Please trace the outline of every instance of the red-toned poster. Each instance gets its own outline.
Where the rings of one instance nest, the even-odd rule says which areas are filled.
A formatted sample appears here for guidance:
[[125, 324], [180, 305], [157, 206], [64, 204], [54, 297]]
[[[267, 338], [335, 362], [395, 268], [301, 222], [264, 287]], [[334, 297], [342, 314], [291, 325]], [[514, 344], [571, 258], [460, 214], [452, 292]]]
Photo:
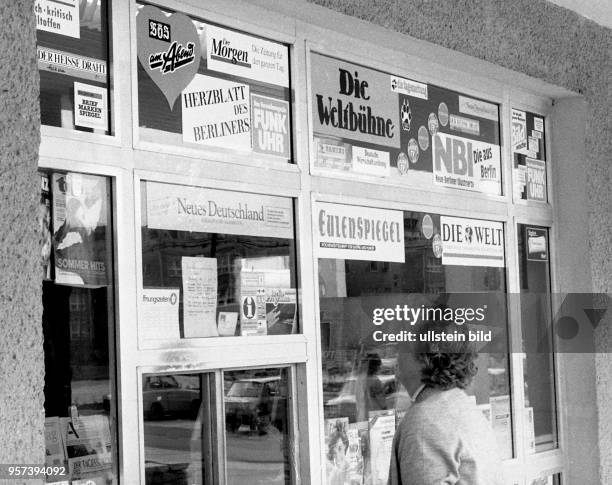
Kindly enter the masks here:
[[55, 260], [55, 283], [99, 286], [108, 284], [108, 264], [110, 252], [110, 234], [107, 229], [108, 213], [108, 181], [103, 177], [72, 173], [54, 173], [52, 177], [53, 211], [53, 244]]

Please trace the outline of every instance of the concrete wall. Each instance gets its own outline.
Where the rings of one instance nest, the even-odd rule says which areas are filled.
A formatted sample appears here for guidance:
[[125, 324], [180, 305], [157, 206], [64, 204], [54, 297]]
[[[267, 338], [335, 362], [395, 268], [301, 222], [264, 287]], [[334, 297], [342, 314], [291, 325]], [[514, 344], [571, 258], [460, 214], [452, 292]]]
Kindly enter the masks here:
[[[559, 232], [557, 242], [561, 253], [570, 255], [578, 253], [587, 257], [578, 273], [591, 272], [590, 285], [572, 289], [573, 279], [571, 269], [562, 285], [565, 291], [612, 292], [612, 145], [612, 31], [563, 8], [542, 0], [308, 0], [308, 1], [381, 26], [488, 61], [568, 89], [584, 96], [585, 106], [581, 107], [576, 120], [584, 131], [584, 158], [567, 172], [576, 173], [584, 169], [586, 174], [581, 187], [577, 187], [575, 179], [563, 180], [561, 193], [557, 192], [557, 200], [575, 199], [575, 190], [580, 191], [582, 206], [572, 211], [570, 219], [580, 215], [583, 227], [567, 225], [567, 231], [578, 231], [583, 237], [565, 237], [569, 232]], [[568, 421], [570, 473], [565, 483], [612, 483], [612, 455], [608, 451], [612, 445], [612, 361], [608, 353], [595, 356], [567, 356], [565, 369], [570, 371], [566, 391], [571, 402], [566, 412], [579, 414], [570, 414]], [[599, 345], [612, 350], [612, 319], [608, 318], [599, 327]], [[599, 479], [596, 471], [599, 463]]]
[[[0, 1], [0, 18], [3, 24], [0, 33], [0, 162], [0, 317], [0, 463], [44, 464], [44, 417], [43, 404], [44, 366], [42, 336], [42, 310], [41, 295], [42, 273], [39, 266], [40, 244], [37, 222], [37, 214], [40, 195], [40, 182], [37, 176], [38, 153], [40, 140], [39, 82], [36, 58], [36, 34], [33, 12], [33, 0]], [[10, 484], [20, 483], [16, 480], [6, 480]]]

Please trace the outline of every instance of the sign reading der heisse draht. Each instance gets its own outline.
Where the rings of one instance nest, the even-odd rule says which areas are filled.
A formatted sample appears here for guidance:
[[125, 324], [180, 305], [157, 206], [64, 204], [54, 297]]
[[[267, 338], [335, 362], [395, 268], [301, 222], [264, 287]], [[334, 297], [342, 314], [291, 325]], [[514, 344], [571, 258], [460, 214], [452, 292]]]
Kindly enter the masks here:
[[405, 262], [403, 212], [399, 211], [321, 202], [315, 202], [314, 210], [315, 240], [315, 249], [318, 257], [325, 258], [396, 262]]

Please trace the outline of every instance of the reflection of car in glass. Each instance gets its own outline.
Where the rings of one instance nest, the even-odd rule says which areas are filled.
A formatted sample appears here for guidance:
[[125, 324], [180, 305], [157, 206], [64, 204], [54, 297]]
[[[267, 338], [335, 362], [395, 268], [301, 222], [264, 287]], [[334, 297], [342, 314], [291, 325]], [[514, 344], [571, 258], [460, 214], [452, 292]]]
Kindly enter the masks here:
[[249, 378], [240, 379], [232, 383], [225, 395], [225, 405], [226, 425], [227, 429], [233, 432], [238, 431], [241, 426], [246, 425], [251, 431], [258, 430], [263, 433], [268, 424], [274, 425], [279, 431], [283, 431], [286, 425], [287, 393], [286, 387], [282, 385], [280, 376]]
[[196, 416], [200, 405], [200, 395], [199, 382], [195, 376], [166, 376], [146, 376], [143, 388], [143, 398], [145, 414], [144, 419], [156, 420], [161, 419], [167, 415], [182, 416], [193, 418]]
[[[326, 418], [343, 417], [348, 417], [350, 422], [355, 422], [357, 419], [357, 384], [358, 378], [355, 376], [349, 376], [339, 392], [332, 398], [325, 401], [324, 408]], [[395, 375], [387, 373], [381, 373], [376, 376], [382, 386], [385, 404], [385, 409], [406, 409], [409, 405], [410, 399], [403, 387], [396, 382]]]

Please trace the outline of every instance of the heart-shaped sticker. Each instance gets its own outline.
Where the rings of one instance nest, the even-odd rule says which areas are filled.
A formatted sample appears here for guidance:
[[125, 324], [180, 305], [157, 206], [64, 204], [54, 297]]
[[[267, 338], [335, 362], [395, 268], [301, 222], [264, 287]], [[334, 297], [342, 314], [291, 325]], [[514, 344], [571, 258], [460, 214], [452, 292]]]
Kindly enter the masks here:
[[198, 70], [201, 57], [200, 41], [195, 27], [192, 21], [185, 14], [175, 13], [167, 16], [159, 9], [148, 5], [139, 10], [137, 17], [137, 34], [138, 58], [143, 68], [163, 93], [172, 109], [175, 101], [178, 96], [194, 77]]

